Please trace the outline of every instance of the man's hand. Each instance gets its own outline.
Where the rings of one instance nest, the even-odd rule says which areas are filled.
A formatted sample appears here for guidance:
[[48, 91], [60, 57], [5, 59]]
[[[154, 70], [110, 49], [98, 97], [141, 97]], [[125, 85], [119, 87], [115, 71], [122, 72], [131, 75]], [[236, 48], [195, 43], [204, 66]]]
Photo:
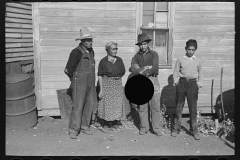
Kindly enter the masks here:
[[197, 82], [197, 84], [198, 88], [202, 88], [203, 86], [201, 83]]

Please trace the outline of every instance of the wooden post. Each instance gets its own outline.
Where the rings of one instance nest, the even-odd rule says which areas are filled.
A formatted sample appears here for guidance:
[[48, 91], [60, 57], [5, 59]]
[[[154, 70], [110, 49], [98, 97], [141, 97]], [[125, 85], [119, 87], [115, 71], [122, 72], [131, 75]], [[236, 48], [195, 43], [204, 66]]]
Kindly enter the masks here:
[[39, 33], [39, 20], [38, 9], [39, 3], [35, 2], [37, 3], [33, 3], [32, 14], [33, 12], [33, 31], [34, 55], [34, 69], [35, 83], [35, 87], [36, 103], [38, 110], [41, 110], [42, 108], [42, 103], [41, 105], [42, 99], [41, 81], [41, 61], [40, 50]]

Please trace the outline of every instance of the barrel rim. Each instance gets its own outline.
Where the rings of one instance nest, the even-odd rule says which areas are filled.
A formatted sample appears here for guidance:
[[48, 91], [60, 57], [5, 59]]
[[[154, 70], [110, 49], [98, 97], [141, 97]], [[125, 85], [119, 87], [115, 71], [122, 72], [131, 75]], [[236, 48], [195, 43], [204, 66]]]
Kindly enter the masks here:
[[22, 99], [26, 98], [34, 94], [35, 94], [35, 90], [32, 90], [29, 94], [18, 97], [14, 97], [12, 98], [6, 97], [6, 99], [7, 101], [11, 101], [15, 100]]
[[17, 116], [25, 114], [30, 112], [37, 108], [37, 105], [33, 105], [35, 106], [31, 109], [30, 110], [18, 113], [11, 113], [13, 114], [9, 113], [6, 113], [6, 116]]
[[[8, 73], [10, 74], [6, 74], [6, 84], [8, 84], [20, 82], [25, 81], [33, 77], [30, 76], [32, 75], [21, 73]], [[7, 80], [8, 77], [11, 76], [13, 75], [17, 76], [15, 75], [23, 75], [27, 76], [22, 79], [17, 79], [10, 81]]]

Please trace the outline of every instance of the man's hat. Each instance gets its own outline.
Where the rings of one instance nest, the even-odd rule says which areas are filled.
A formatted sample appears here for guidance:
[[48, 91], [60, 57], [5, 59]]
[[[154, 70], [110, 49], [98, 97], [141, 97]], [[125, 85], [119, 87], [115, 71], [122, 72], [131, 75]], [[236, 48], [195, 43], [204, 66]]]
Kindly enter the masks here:
[[88, 39], [96, 37], [97, 36], [94, 36], [92, 35], [87, 27], [84, 26], [80, 28], [80, 37], [76, 39], [75, 40], [75, 41], [84, 39]]
[[139, 45], [143, 42], [148, 41], [146, 42], [150, 42], [152, 40], [145, 34], [147, 33], [141, 33], [143, 34], [139, 34], [138, 37], [138, 42], [134, 45]]

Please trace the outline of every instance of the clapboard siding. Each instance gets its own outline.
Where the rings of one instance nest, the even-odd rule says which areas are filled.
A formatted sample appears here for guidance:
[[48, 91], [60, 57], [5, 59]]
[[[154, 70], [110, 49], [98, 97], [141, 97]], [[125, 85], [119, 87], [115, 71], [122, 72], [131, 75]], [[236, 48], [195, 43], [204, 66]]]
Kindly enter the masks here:
[[[96, 33], [98, 34], [103, 32], [112, 33], [122, 33], [126, 32], [131, 33], [135, 33], [135, 28], [130, 27], [124, 24], [118, 26], [106, 25], [96, 25], [92, 24], [94, 25], [88, 25], [89, 30], [91, 30], [91, 32]], [[54, 32], [78, 32], [80, 27], [84, 25], [68, 24], [60, 24], [62, 25], [56, 24], [40, 24], [39, 29], [40, 27], [40, 31], [45, 31], [45, 32], [49, 31]]]
[[[130, 2], [131, 3], [119, 2], [116, 3], [104, 2], [99, 3], [95, 2], [84, 3], [86, 2], [74, 2], [70, 3], [38, 3], [39, 37], [39, 43], [40, 61], [41, 65], [40, 69], [41, 77], [41, 90], [42, 102], [41, 100], [42, 110], [49, 109], [59, 108], [57, 98], [56, 90], [68, 88], [70, 83], [68, 78], [64, 71], [70, 52], [81, 42], [74, 40], [79, 37], [79, 28], [86, 25], [95, 37], [93, 40], [93, 48], [95, 53], [96, 67], [95, 65], [97, 75], [97, 68], [100, 60], [107, 54], [104, 48], [105, 44], [110, 41], [118, 42], [118, 56], [120, 56], [128, 67], [130, 66], [131, 57], [134, 55], [135, 49], [136, 25], [136, 3]], [[125, 83], [128, 75], [127, 73], [123, 78], [123, 83]]]
[[23, 60], [33, 59], [33, 40], [32, 19], [32, 6], [30, 2], [30, 4], [20, 3], [6, 3], [5, 25], [5, 37], [6, 41], [5, 45], [6, 57], [6, 62], [20, 61]]
[[[40, 87], [42, 110], [39, 115], [60, 115], [56, 92], [56, 90], [61, 89], [68, 88], [70, 84], [69, 79], [63, 72], [67, 62], [71, 50], [78, 45], [79, 41], [75, 41], [79, 34], [79, 27], [86, 25], [95, 36], [93, 43], [96, 63], [95, 70], [97, 75], [97, 69], [100, 59], [107, 55], [104, 46], [108, 41], [116, 41], [119, 45], [118, 56], [122, 58], [125, 65], [126, 73], [122, 80], [124, 86], [129, 73], [129, 69], [132, 57], [135, 53], [136, 29], [139, 19], [137, 16], [137, 2], [119, 2], [115, 3], [105, 2], [82, 2], [60, 3], [48, 2], [48, 3], [38, 3], [38, 18], [39, 48], [40, 70], [39, 68], [41, 82]], [[175, 89], [172, 84], [168, 84], [168, 78], [172, 75], [176, 60], [185, 54], [185, 44], [188, 39], [196, 39], [198, 42], [198, 49], [195, 55], [203, 60], [203, 74], [204, 78], [203, 83], [204, 87], [199, 90], [198, 109], [205, 113], [211, 113], [211, 103], [215, 104], [216, 100], [220, 93], [220, 77], [221, 67], [224, 67], [223, 72], [223, 91], [229, 90], [235, 87], [235, 72], [234, 68], [235, 56], [235, 8], [234, 3], [224, 2], [175, 2], [173, 26], [173, 51], [172, 55], [173, 63], [172, 69], [159, 69], [159, 78], [161, 93], [166, 87], [172, 93], [170, 102], [166, 102], [169, 108], [174, 109]], [[185, 103], [183, 113], [189, 113], [187, 103]], [[11, 41], [17, 45], [23, 44], [26, 42], [18, 42], [16, 39]], [[213, 99], [211, 99], [211, 88], [213, 87]], [[27, 28], [32, 26], [19, 26], [19, 28]], [[10, 14], [11, 18], [18, 15]], [[211, 81], [214, 80], [213, 86]]]
[[41, 9], [39, 13], [40, 16], [51, 16], [68, 17], [91, 17], [89, 18], [96, 17], [100, 17], [105, 18], [103, 17], [112, 18], [110, 17], [119, 18], [124, 17], [131, 18], [135, 18], [136, 13], [134, 9], [134, 11], [115, 11], [99, 10], [97, 16], [95, 12], [95, 10], [88, 10], [86, 11], [82, 10], [64, 9], [51, 9], [53, 10], [45, 9]]
[[[220, 92], [220, 80], [221, 68], [224, 67], [223, 72], [223, 91], [226, 91], [235, 88], [234, 78], [235, 44], [235, 16], [234, 3], [224, 2], [176, 2], [175, 9], [174, 27], [173, 29], [174, 33], [173, 58], [173, 69], [177, 59], [185, 54], [185, 47], [187, 39], [196, 39], [198, 43], [198, 48], [196, 52], [196, 56], [202, 59], [203, 63], [203, 74], [204, 80], [203, 82], [204, 88], [200, 89], [199, 90], [198, 109], [206, 113], [211, 113], [211, 94], [212, 80], [214, 80], [213, 89], [213, 99], [212, 101], [215, 106], [217, 96], [219, 96]], [[162, 86], [161, 88], [168, 86], [168, 76], [164, 76], [165, 81], [160, 78], [159, 79]], [[160, 75], [171, 75], [174, 69], [168, 70], [160, 71]], [[189, 113], [188, 108], [186, 107], [182, 112]], [[169, 107], [173, 107], [176, 105], [172, 102]], [[185, 106], [187, 105], [185, 102]]]

